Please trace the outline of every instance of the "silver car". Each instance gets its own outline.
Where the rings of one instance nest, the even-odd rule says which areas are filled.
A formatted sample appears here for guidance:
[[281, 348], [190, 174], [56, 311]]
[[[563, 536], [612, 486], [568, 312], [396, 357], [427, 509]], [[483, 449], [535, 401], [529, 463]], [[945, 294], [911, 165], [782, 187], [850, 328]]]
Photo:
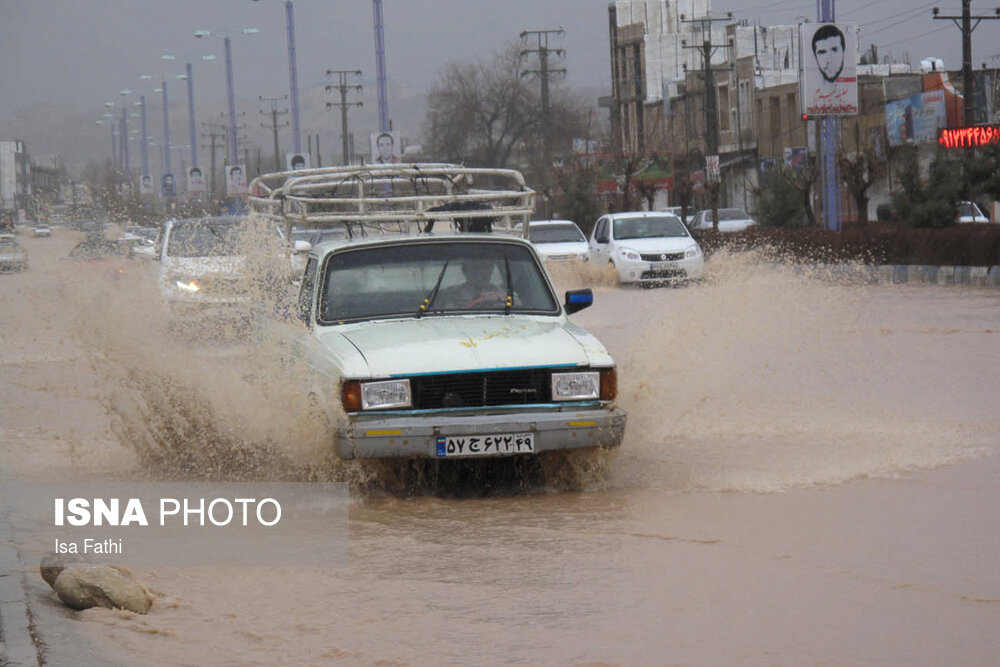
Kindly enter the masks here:
[[[718, 214], [719, 220], [718, 231], [724, 233], [742, 232], [758, 223], [743, 209], [735, 208], [718, 208]], [[694, 234], [713, 229], [712, 209], [707, 209], [698, 212], [690, 222], [689, 227]]]

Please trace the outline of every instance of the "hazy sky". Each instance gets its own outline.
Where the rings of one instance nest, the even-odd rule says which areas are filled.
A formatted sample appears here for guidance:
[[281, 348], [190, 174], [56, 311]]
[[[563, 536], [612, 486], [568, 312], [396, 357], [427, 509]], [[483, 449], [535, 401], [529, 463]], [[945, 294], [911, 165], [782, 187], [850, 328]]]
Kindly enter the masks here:
[[[183, 59], [210, 53], [219, 57], [215, 63], [197, 63], [195, 73], [198, 105], [224, 105], [225, 91], [222, 39], [194, 39], [194, 29], [229, 30], [232, 34], [236, 92], [255, 132], [259, 125], [257, 97], [287, 94], [288, 82], [283, 1], [275, 0], [0, 0], [0, 134], [26, 132], [23, 123], [37, 124], [40, 113], [33, 109], [37, 105], [62, 123], [80, 123], [74, 130], [81, 138], [108, 134], [92, 121], [102, 117], [104, 101], [122, 102], [118, 90], [128, 88], [152, 101], [156, 84], [138, 78], [143, 74], [169, 78], [183, 71]], [[566, 35], [550, 44], [567, 50], [568, 85], [607, 89], [609, 84], [607, 0], [383, 0], [388, 75], [398, 102], [402, 99], [412, 106], [447, 62], [484, 57], [523, 30], [564, 27]], [[374, 93], [375, 63], [371, 0], [294, 0], [300, 88], [312, 107], [322, 107], [328, 98], [321, 91], [327, 69], [362, 69], [367, 96]], [[944, 13], [960, 13], [960, 1], [935, 3], [907, 0], [842, 0], [837, 3], [837, 22], [861, 24], [861, 47], [873, 42], [900, 59], [908, 52], [912, 63], [932, 54], [944, 58], [947, 68], [960, 68], [961, 32], [949, 21], [932, 21], [930, 8], [939, 3]], [[817, 17], [815, 0], [715, 0], [711, 8], [716, 16], [731, 10], [736, 17], [767, 24], [786, 24]], [[978, 66], [1000, 51], [1000, 21], [983, 21], [974, 34], [974, 59]], [[30, 131], [36, 151], [60, 152], [59, 145], [48, 146], [36, 127]], [[171, 80], [172, 103], [185, 104], [183, 82]], [[390, 116], [405, 117], [407, 109], [395, 108], [390, 94]], [[993, 13], [986, 3], [972, 3], [975, 13]], [[246, 26], [262, 30], [258, 35], [238, 34]], [[176, 63], [164, 63], [161, 54], [177, 55]], [[361, 113], [375, 113], [373, 99]], [[398, 128], [416, 134], [420, 127]], [[62, 116], [74, 111], [72, 122]]]

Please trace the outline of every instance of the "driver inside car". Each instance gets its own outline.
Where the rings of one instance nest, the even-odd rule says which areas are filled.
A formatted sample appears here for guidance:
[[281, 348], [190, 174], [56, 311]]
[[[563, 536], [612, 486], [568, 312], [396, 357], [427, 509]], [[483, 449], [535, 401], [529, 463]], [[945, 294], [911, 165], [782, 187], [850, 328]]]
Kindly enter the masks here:
[[501, 283], [502, 273], [498, 271], [495, 263], [481, 259], [465, 259], [461, 265], [461, 270], [466, 282], [448, 288], [442, 295], [447, 303], [452, 307], [461, 309], [474, 308], [500, 308], [504, 307], [507, 294]]

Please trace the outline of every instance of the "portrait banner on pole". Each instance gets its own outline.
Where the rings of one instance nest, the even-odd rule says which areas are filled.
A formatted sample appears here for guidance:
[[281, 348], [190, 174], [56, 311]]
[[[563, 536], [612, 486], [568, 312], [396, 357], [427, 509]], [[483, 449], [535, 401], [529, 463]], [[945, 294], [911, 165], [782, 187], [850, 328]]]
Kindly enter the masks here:
[[854, 115], [858, 114], [858, 92], [856, 66], [857, 36], [857, 27], [827, 23], [802, 23], [800, 27], [801, 57], [800, 96], [802, 114], [812, 116], [831, 116]]

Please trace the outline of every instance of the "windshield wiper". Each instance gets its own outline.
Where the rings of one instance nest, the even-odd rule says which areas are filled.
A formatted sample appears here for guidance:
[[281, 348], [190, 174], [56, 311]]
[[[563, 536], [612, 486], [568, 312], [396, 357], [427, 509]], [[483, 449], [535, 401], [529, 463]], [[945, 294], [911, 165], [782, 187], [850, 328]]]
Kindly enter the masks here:
[[507, 285], [507, 292], [505, 302], [505, 309], [504, 311], [505, 315], [509, 315], [513, 302], [513, 288], [511, 276], [511, 272], [509, 258], [505, 252], [504, 260], [505, 260], [506, 279]]
[[446, 270], [449, 264], [450, 260], [446, 260], [433, 288], [421, 304], [416, 314], [416, 318], [420, 318], [424, 312], [428, 310], [436, 297], [443, 279]]

